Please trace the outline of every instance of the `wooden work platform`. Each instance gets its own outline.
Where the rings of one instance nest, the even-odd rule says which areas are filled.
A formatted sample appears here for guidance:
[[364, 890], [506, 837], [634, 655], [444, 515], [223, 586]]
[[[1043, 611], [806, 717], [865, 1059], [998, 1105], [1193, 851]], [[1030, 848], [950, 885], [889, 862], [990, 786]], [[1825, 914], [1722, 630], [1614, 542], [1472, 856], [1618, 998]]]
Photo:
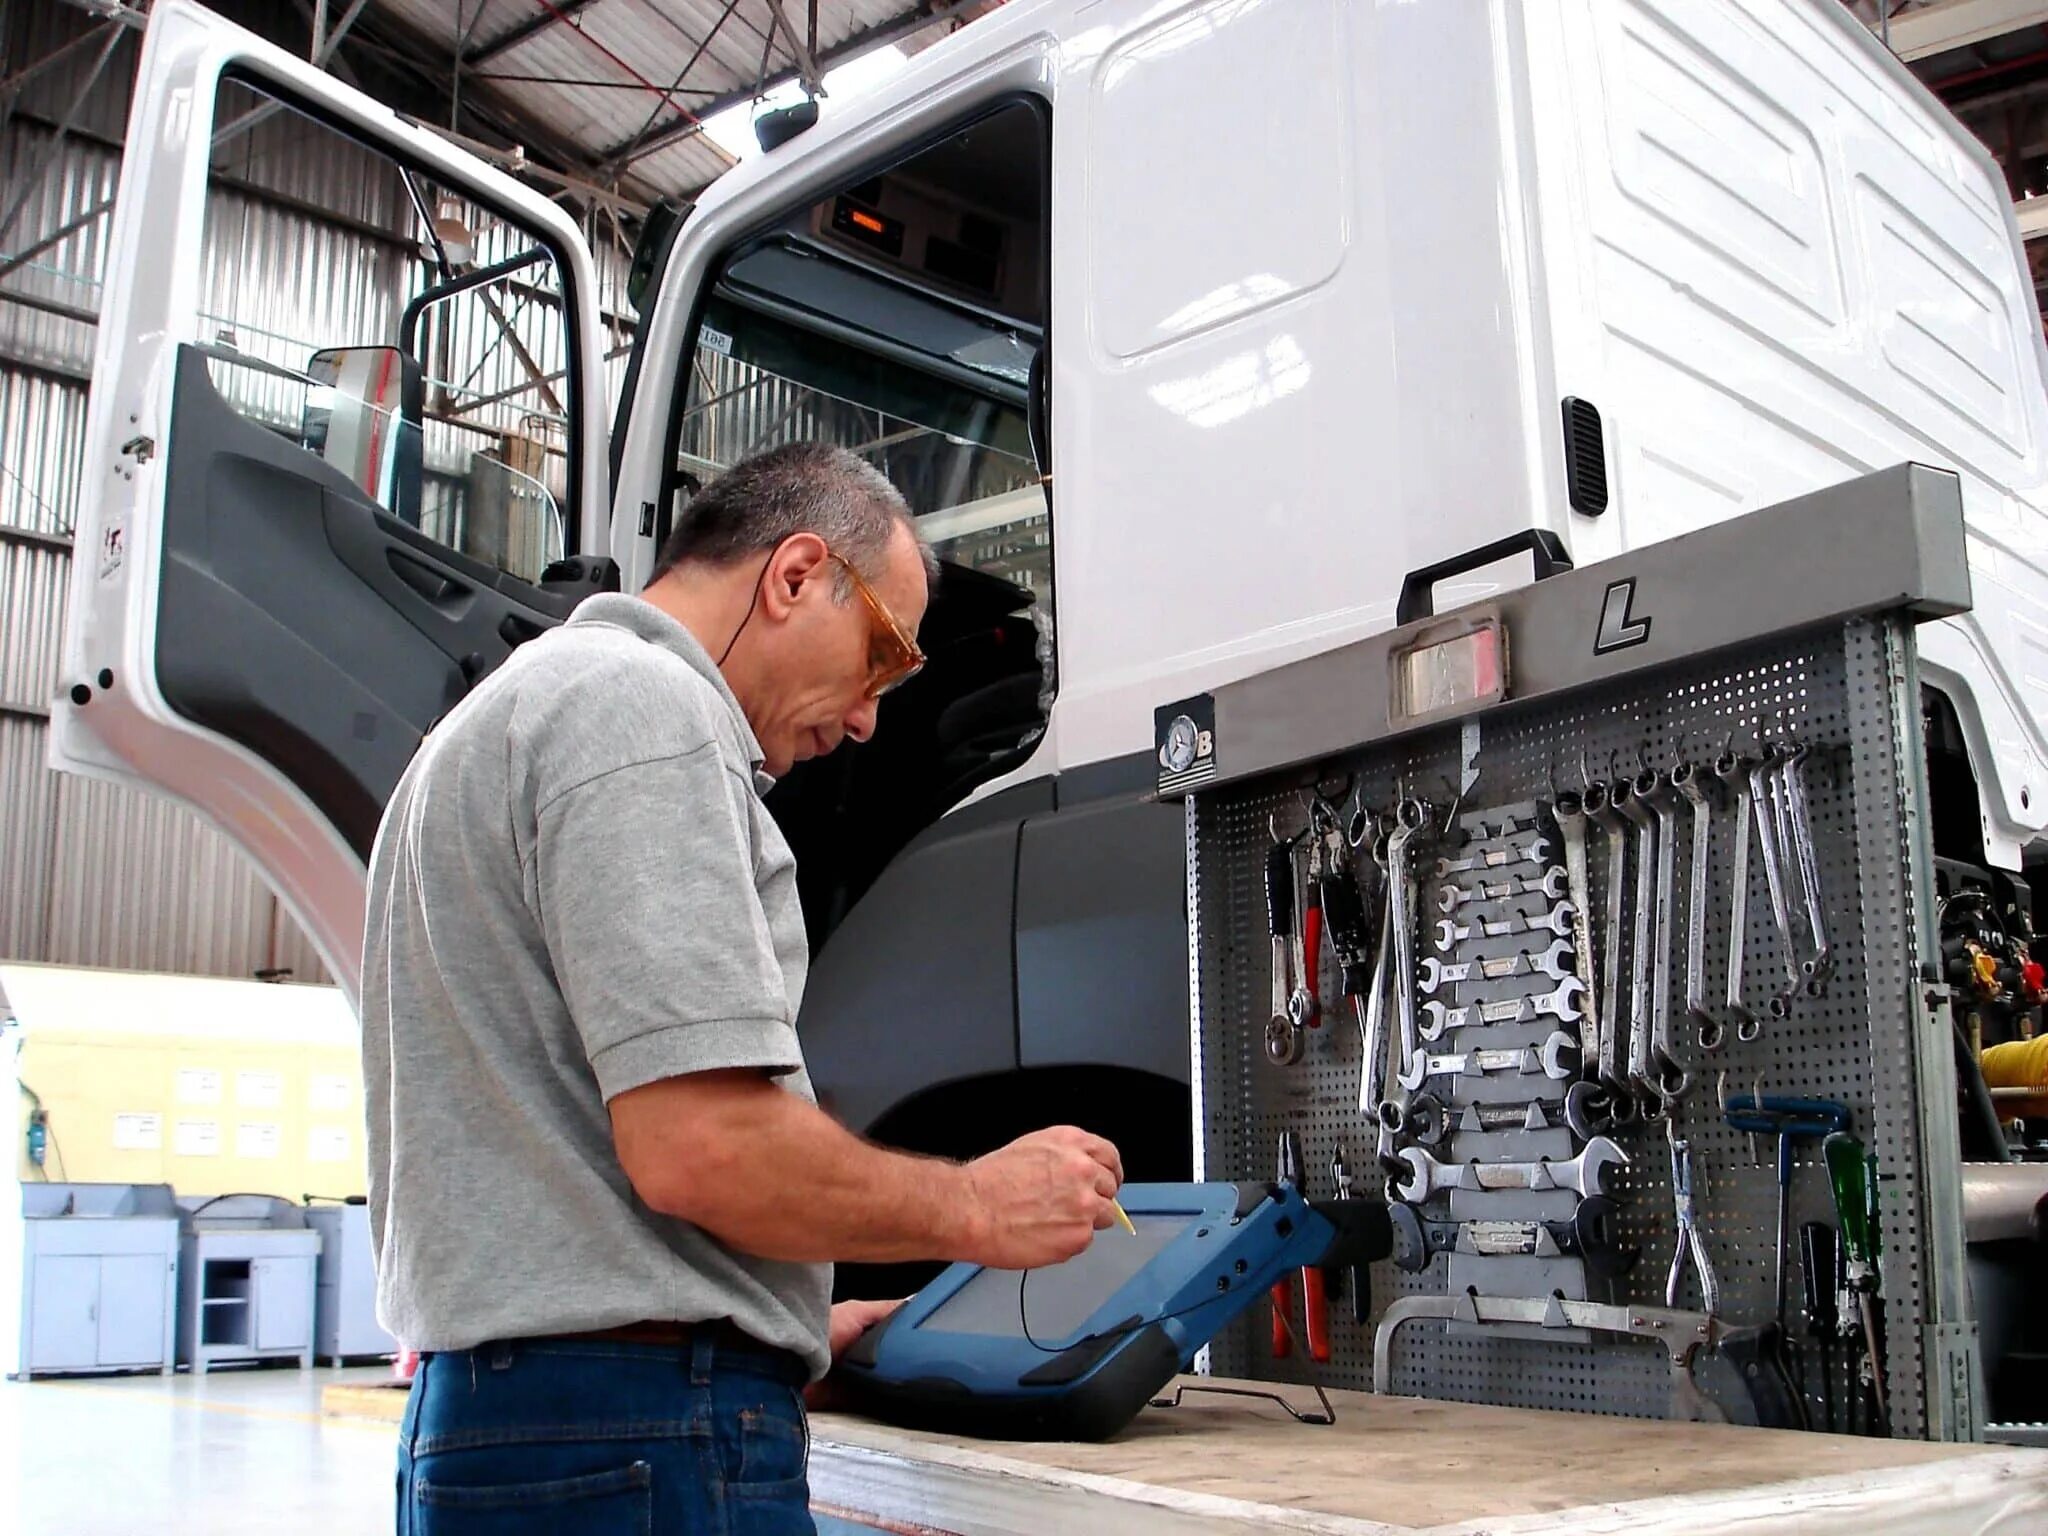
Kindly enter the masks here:
[[[1177, 1409], [1147, 1409], [1119, 1439], [1105, 1444], [1012, 1444], [961, 1441], [826, 1413], [815, 1418], [811, 1484], [820, 1511], [880, 1528], [1047, 1536], [1051, 1533], [1315, 1532], [1330, 1536], [1626, 1531], [1635, 1536], [1768, 1531], [1774, 1536], [1967, 1531], [1973, 1536], [2037, 1536], [2048, 1529], [2048, 1452], [1647, 1421], [1334, 1392], [1338, 1421], [1331, 1427], [1303, 1426], [1272, 1404], [1190, 1394]], [[1314, 1406], [1311, 1394], [1290, 1388], [1300, 1407]]]
[[[1647, 1536], [1918, 1536], [2037, 1536], [2048, 1529], [2048, 1451], [1872, 1439], [1499, 1408], [1333, 1392], [1338, 1421], [1331, 1427], [1301, 1426], [1272, 1404], [1191, 1393], [1177, 1409], [1148, 1409], [1117, 1440], [1102, 1444], [984, 1442], [898, 1429], [836, 1413], [814, 1415], [811, 1481], [822, 1530], [943, 1536], [1215, 1536], [1298, 1531], [1328, 1536], [1532, 1536], [1547, 1532]], [[398, 1421], [406, 1393], [383, 1385], [333, 1385], [322, 1394], [327, 1415]], [[1314, 1406], [1311, 1394], [1288, 1388], [1300, 1407]]]

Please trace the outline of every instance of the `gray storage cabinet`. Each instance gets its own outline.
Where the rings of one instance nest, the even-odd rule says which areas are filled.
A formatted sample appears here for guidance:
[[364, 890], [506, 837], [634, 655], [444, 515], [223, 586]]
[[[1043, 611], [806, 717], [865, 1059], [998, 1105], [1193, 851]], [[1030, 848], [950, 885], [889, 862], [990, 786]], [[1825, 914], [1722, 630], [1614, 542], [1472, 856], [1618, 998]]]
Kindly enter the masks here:
[[23, 1256], [20, 1376], [145, 1370], [172, 1371], [178, 1259], [178, 1210], [168, 1186], [45, 1183], [23, 1186]]
[[305, 1210], [278, 1197], [231, 1194], [209, 1200], [181, 1198], [185, 1211], [181, 1243], [177, 1360], [199, 1374], [220, 1363], [295, 1358], [306, 1368], [312, 1364], [316, 1277], [322, 1238], [307, 1225]]
[[347, 1358], [394, 1355], [399, 1346], [377, 1321], [375, 1309], [376, 1286], [367, 1206], [362, 1204], [308, 1205], [305, 1218], [321, 1238], [316, 1305], [316, 1356], [338, 1367]]

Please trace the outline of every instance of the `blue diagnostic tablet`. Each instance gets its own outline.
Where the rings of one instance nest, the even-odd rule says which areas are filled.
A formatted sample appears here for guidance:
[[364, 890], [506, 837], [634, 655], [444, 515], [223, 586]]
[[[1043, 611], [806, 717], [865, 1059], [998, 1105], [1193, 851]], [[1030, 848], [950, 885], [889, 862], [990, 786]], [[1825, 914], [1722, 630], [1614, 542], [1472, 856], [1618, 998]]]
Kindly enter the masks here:
[[1307, 1265], [1368, 1263], [1390, 1246], [1385, 1209], [1374, 1201], [1306, 1202], [1295, 1188], [1272, 1184], [1126, 1184], [1118, 1196], [1137, 1233], [1116, 1227], [1096, 1233], [1088, 1249], [1066, 1263], [1026, 1272], [956, 1263], [847, 1351], [839, 1375], [858, 1410], [891, 1422], [996, 1438], [1101, 1439], [1117, 1433], [1223, 1327], [1263, 1297], [1276, 1281]]

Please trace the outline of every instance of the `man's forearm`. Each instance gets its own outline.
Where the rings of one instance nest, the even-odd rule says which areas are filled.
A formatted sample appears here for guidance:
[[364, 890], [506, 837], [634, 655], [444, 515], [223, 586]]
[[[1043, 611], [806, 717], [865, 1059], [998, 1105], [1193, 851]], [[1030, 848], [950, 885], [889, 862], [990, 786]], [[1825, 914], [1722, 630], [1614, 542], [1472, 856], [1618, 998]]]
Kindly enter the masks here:
[[622, 1160], [644, 1200], [662, 1212], [690, 1221], [738, 1251], [781, 1260], [888, 1262], [959, 1257], [973, 1247], [981, 1214], [970, 1176], [959, 1164], [881, 1149], [852, 1134], [823, 1111], [757, 1075], [719, 1073], [652, 1084], [634, 1094], [659, 1096], [626, 1115], [615, 1100], [614, 1125]]

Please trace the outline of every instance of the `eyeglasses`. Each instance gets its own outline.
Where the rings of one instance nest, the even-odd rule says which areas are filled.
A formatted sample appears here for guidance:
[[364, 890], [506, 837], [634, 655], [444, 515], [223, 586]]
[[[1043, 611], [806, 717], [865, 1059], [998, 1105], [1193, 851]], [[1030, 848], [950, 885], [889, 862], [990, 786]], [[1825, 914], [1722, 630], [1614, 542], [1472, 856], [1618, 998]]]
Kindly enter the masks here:
[[846, 572], [865, 603], [870, 615], [867, 698], [877, 699], [915, 676], [925, 665], [926, 657], [889, 608], [852, 563], [837, 553], [828, 551], [828, 557]]

